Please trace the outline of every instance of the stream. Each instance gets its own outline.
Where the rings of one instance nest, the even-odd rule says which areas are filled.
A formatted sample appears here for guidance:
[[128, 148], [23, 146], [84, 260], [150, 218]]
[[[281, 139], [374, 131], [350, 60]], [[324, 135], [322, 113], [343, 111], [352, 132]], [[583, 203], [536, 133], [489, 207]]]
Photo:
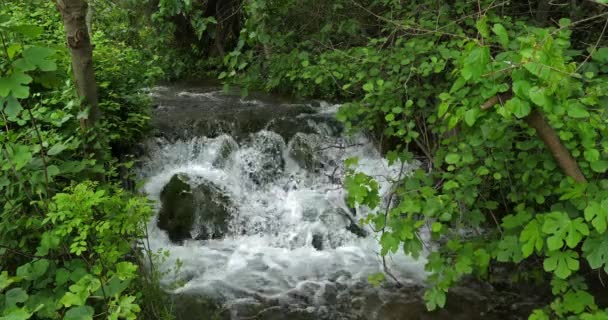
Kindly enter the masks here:
[[[424, 254], [418, 261], [399, 252], [386, 258], [386, 266], [403, 286], [390, 279], [376, 286], [369, 283], [368, 277], [383, 271], [377, 232], [359, 222], [368, 214], [365, 208], [349, 208], [342, 185], [345, 174], [344, 159], [358, 157], [357, 170], [375, 177], [380, 184], [380, 193], [386, 197], [390, 187], [389, 181], [417, 167], [415, 163], [389, 165], [366, 135], [345, 135], [334, 116], [340, 106], [318, 101], [295, 103], [286, 98], [258, 95], [243, 100], [238, 94], [224, 92], [218, 87], [181, 84], [155, 88], [150, 92], [156, 102], [152, 117], [154, 133], [144, 144], [139, 174], [145, 181], [143, 191], [157, 203], [157, 214], [149, 226], [149, 242], [153, 252], [165, 251], [169, 254], [160, 265], [163, 271], [162, 285], [173, 298], [177, 319], [515, 319], [523, 319], [531, 307], [531, 302], [513, 303], [522, 299], [514, 292], [501, 292], [487, 284], [475, 282], [451, 290], [446, 308], [436, 312], [427, 312], [422, 297], [426, 275]], [[181, 183], [182, 188], [177, 200], [169, 200], [171, 183]], [[190, 213], [186, 231], [170, 214], [185, 216], [184, 212]]]

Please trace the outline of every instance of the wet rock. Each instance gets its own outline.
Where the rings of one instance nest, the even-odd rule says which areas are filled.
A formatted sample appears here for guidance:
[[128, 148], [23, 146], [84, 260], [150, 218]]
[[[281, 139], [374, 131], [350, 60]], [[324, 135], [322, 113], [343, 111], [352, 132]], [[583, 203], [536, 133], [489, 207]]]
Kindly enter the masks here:
[[229, 315], [220, 305], [208, 298], [202, 295], [191, 293], [183, 293], [172, 295], [173, 311], [176, 320], [198, 320], [202, 319], [217, 320], [226, 320], [231, 319]]
[[319, 158], [319, 153], [320, 139], [319, 135], [313, 134], [297, 133], [289, 143], [289, 155], [300, 167], [309, 171], [314, 171], [322, 166], [322, 162]]
[[228, 232], [228, 223], [231, 215], [231, 211], [234, 206], [230, 198], [222, 188], [209, 181], [204, 181], [192, 190], [197, 209], [197, 233], [196, 240], [218, 239], [223, 237]]
[[213, 238], [222, 238], [227, 231], [229, 219], [233, 205], [231, 200], [221, 188], [209, 181], [204, 181], [195, 187], [191, 187], [192, 181], [183, 172], [174, 175], [163, 189], [160, 196], [162, 205], [158, 218], [157, 224], [159, 228], [166, 231], [171, 241], [178, 242], [192, 238], [192, 230], [196, 235], [196, 239], [203, 240]]
[[285, 143], [282, 137], [274, 132], [265, 131], [261, 131], [252, 135], [250, 144], [251, 148], [245, 153], [240, 155], [245, 159], [245, 164], [244, 169], [249, 177], [255, 184], [264, 185], [275, 180], [282, 175], [285, 167], [285, 161], [283, 157], [283, 151], [285, 147]]
[[319, 251], [323, 250], [323, 236], [319, 234], [314, 234], [312, 238], [312, 245], [315, 249]]
[[238, 149], [238, 145], [236, 141], [232, 137], [228, 136], [223, 136], [220, 142], [220, 146], [218, 147], [217, 156], [213, 162], [213, 166], [217, 168], [224, 168], [229, 160], [232, 154]]
[[194, 222], [196, 209], [192, 192], [189, 182], [189, 178], [184, 174], [175, 174], [170, 180], [168, 184], [163, 188], [160, 195], [160, 199], [162, 203], [162, 207], [158, 215], [158, 220], [157, 224], [160, 229], [167, 231], [170, 239], [174, 242], [179, 242], [190, 238], [190, 232]]

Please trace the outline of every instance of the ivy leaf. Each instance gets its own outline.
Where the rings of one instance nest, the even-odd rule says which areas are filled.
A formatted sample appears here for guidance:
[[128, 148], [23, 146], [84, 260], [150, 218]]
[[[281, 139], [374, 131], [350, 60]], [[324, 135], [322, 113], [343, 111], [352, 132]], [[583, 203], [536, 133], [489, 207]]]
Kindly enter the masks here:
[[541, 226], [538, 220], [534, 219], [527, 224], [522, 231], [520, 235], [520, 241], [522, 245], [521, 249], [524, 257], [525, 258], [529, 257], [535, 249], [538, 253], [542, 249], [544, 242], [544, 238], [541, 231]]
[[74, 307], [68, 310], [65, 315], [63, 319], [66, 320], [93, 320], [94, 310], [92, 307], [88, 306], [77, 306], [79, 307]]
[[573, 272], [578, 270], [579, 268], [578, 254], [570, 249], [565, 251], [556, 251], [549, 253], [549, 256], [545, 259], [543, 264], [544, 270], [548, 272], [552, 272], [558, 277], [562, 279], [568, 278]]
[[509, 44], [509, 39], [507, 31], [505, 28], [502, 24], [494, 24], [492, 31], [496, 34], [498, 38], [498, 42], [504, 47], [502, 48], [507, 48]]
[[582, 248], [584, 256], [592, 269], [597, 269], [603, 266], [605, 272], [608, 272], [608, 235], [604, 234], [599, 237], [588, 237], [583, 244]]
[[591, 223], [594, 228], [601, 234], [605, 232], [607, 228], [608, 224], [608, 199], [606, 199], [601, 202], [601, 204], [595, 201], [591, 201], [584, 211], [584, 216], [587, 221]]

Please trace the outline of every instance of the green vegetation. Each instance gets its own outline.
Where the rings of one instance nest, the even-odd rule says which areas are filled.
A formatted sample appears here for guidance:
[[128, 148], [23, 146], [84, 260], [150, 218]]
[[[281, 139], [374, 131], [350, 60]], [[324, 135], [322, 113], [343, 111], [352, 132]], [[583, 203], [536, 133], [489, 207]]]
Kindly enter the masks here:
[[[608, 312], [599, 301], [601, 291], [589, 289], [607, 278], [608, 262], [608, 44], [604, 38], [608, 23], [608, 5], [602, 0], [504, 2], [500, 1], [293, 0], [203, 1], [177, 0], [122, 1], [93, 0], [91, 39], [101, 119], [88, 124], [90, 102], [76, 90], [61, 16], [53, 2], [40, 0], [14, 1], [0, 4], [0, 220], [0, 319], [153, 319], [171, 316], [154, 301], [164, 298], [157, 285], [158, 274], [146, 271], [140, 248], [152, 207], [144, 197], [118, 187], [133, 163], [119, 161], [146, 132], [149, 100], [140, 90], [160, 79], [192, 78], [212, 73], [229, 84], [248, 90], [264, 90], [345, 102], [337, 116], [349, 130], [366, 130], [374, 136], [390, 162], [419, 160], [421, 168], [396, 180], [386, 205], [381, 201], [375, 179], [353, 170], [345, 182], [350, 204], [366, 205], [374, 211], [365, 221], [381, 232], [382, 256], [402, 252], [419, 257], [424, 247], [420, 234], [428, 230], [439, 248], [428, 256], [429, 285], [425, 297], [429, 310], [444, 307], [448, 290], [467, 276], [493, 281], [498, 265], [509, 268], [514, 281], [533, 281], [550, 286], [555, 299], [544, 308], [535, 310], [530, 319], [608, 319]], [[382, 282], [383, 274], [369, 279]]]

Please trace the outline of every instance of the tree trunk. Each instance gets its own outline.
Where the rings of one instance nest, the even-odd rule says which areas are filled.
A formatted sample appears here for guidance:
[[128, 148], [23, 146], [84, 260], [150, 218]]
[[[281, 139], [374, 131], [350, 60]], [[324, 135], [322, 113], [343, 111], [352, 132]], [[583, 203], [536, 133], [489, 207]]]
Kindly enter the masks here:
[[73, 73], [77, 91], [80, 98], [84, 100], [84, 104], [81, 108], [89, 106], [90, 108], [88, 119], [81, 121], [81, 125], [85, 128], [90, 128], [100, 119], [101, 115], [98, 103], [98, 98], [97, 87], [93, 68], [92, 47], [87, 24], [87, 2], [84, 0], [57, 0], [56, 5], [63, 18], [64, 25], [67, 41], [67, 45], [70, 50], [71, 56]]
[[535, 129], [540, 139], [542, 140], [549, 150], [558, 164], [566, 175], [573, 178], [577, 183], [583, 183], [588, 182], [580, 169], [576, 160], [572, 156], [568, 149], [563, 145], [559, 137], [555, 131], [546, 120], [542, 113], [537, 110], [533, 110], [525, 119], [529, 126]]

